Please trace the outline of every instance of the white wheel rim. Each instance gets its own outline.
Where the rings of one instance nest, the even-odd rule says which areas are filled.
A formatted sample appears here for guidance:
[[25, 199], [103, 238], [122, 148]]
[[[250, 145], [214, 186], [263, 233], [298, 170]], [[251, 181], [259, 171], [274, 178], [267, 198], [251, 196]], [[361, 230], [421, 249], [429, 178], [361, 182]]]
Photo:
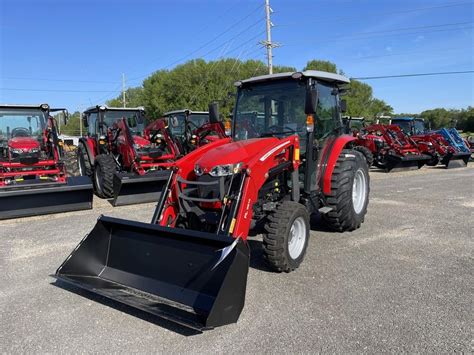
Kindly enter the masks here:
[[353, 207], [356, 214], [359, 214], [362, 210], [365, 204], [367, 191], [367, 180], [365, 175], [362, 169], [358, 169], [355, 174], [353, 182], [352, 193], [352, 197]]
[[305, 220], [301, 217], [297, 217], [294, 221], [290, 229], [288, 241], [288, 248], [290, 257], [295, 260], [300, 256], [303, 250], [306, 240], [306, 236], [307, 234]]

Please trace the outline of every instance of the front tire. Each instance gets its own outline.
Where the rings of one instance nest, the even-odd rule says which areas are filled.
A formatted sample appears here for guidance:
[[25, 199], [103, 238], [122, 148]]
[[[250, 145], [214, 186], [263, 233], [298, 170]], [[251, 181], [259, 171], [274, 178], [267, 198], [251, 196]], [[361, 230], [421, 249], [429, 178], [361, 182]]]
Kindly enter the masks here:
[[113, 184], [113, 180], [116, 169], [115, 161], [113, 157], [109, 155], [102, 154], [97, 156], [95, 160], [94, 179], [94, 183], [96, 190], [97, 195], [102, 198], [112, 198], [114, 193]]
[[364, 156], [359, 152], [354, 150], [344, 149], [341, 153], [336, 163], [331, 179], [331, 193], [326, 196], [327, 206], [332, 208], [331, 211], [323, 215], [323, 219], [331, 229], [341, 232], [354, 230], [359, 228], [364, 219], [367, 209], [370, 190], [368, 168]]
[[78, 168], [76, 152], [77, 151], [73, 150], [68, 151], [64, 150], [63, 154], [67, 177], [73, 177], [80, 176], [80, 173]]
[[309, 218], [309, 214], [306, 208], [302, 205], [293, 201], [283, 201], [269, 217], [269, 221], [265, 226], [266, 233], [263, 236], [263, 244], [264, 256], [271, 268], [278, 272], [289, 272], [294, 270], [299, 267], [304, 258], [308, 244], [310, 228]]
[[80, 176], [87, 176], [91, 177], [93, 173], [93, 171], [89, 157], [86, 149], [84, 145], [80, 143], [76, 151], [77, 157], [76, 163], [77, 161], [77, 168]]

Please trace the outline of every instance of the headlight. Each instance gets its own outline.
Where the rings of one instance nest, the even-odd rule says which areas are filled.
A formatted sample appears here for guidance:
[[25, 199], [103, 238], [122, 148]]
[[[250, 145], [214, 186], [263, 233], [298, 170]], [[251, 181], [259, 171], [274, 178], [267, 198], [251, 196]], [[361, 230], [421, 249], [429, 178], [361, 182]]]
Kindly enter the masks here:
[[428, 146], [432, 146], [433, 145], [432, 142], [427, 142], [427, 143]]
[[39, 153], [39, 149], [38, 148], [34, 148], [28, 151], [31, 153]]
[[209, 171], [209, 175], [213, 176], [214, 177], [219, 177], [232, 175], [237, 173], [241, 171], [242, 163], [236, 163], [238, 164], [233, 164], [219, 165], [214, 167]]
[[11, 149], [11, 153], [16, 154], [23, 154], [23, 150], [21, 149]]

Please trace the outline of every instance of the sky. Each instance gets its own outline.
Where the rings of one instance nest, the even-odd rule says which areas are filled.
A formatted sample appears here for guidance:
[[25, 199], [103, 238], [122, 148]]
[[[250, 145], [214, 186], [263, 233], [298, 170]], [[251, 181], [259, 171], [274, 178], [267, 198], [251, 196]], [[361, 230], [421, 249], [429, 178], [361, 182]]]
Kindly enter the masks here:
[[[212, 60], [223, 57], [265, 60], [265, 51], [258, 42], [265, 39], [264, 0], [5, 0], [0, 0], [0, 103], [46, 103], [68, 108], [71, 112], [101, 103], [120, 94], [123, 73], [127, 87], [139, 86], [150, 73], [163, 68], [168, 69], [194, 58]], [[359, 77], [474, 70], [474, 0], [271, 0], [273, 41], [281, 45], [274, 49], [274, 64], [292, 66], [300, 70], [311, 59], [332, 60], [348, 77]], [[375, 97], [385, 100], [399, 113], [416, 113], [436, 107], [463, 108], [474, 104], [474, 73], [452, 75], [366, 80], [373, 88]]]

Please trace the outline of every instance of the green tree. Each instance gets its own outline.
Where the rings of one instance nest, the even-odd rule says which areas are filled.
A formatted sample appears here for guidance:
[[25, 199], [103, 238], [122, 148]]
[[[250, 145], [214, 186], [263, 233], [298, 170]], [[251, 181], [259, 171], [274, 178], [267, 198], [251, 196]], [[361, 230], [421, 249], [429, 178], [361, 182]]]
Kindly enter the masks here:
[[61, 125], [61, 134], [76, 136], [80, 135], [80, 112], [77, 111], [69, 115], [69, 119], [68, 120], [67, 125]]
[[337, 65], [329, 61], [312, 59], [314, 60], [312, 60], [308, 61], [306, 65], [303, 69], [304, 70], [316, 70], [329, 72], [333, 73], [337, 73]]

